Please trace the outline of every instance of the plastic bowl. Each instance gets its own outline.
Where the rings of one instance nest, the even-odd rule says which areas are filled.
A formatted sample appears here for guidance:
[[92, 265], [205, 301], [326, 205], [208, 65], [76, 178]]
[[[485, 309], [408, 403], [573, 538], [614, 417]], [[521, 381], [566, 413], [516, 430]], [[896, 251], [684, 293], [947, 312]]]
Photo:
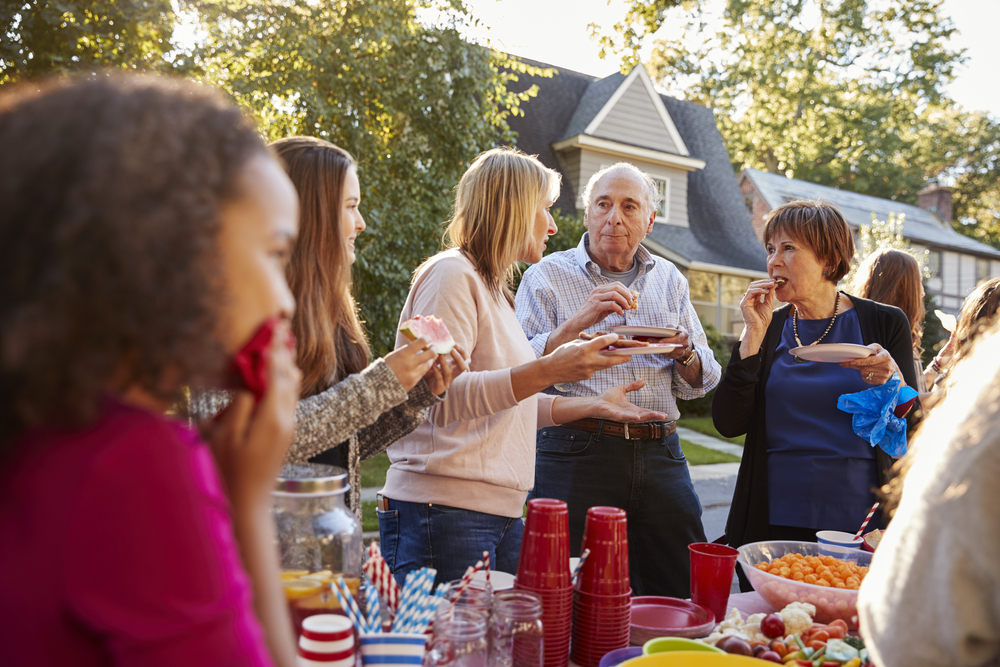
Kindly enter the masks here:
[[754, 589], [770, 605], [778, 611], [793, 601], [813, 604], [816, 608], [815, 620], [823, 624], [838, 619], [844, 620], [852, 630], [858, 629], [857, 606], [858, 590], [840, 589], [804, 583], [757, 570], [754, 565], [770, 561], [791, 553], [799, 553], [805, 556], [818, 556], [828, 555], [866, 567], [870, 566], [873, 554], [856, 548], [848, 548], [804, 542], [780, 541], [750, 543], [739, 547], [738, 561]]
[[622, 663], [619, 667], [763, 667], [763, 661], [751, 657], [721, 653], [699, 652], [680, 652], [658, 653], [634, 658]]
[[643, 654], [647, 656], [659, 653], [682, 652], [693, 652], [691, 651], [720, 654], [724, 653], [722, 650], [710, 645], [687, 638], [675, 637], [660, 637], [649, 641], [644, 644], [642, 648]]

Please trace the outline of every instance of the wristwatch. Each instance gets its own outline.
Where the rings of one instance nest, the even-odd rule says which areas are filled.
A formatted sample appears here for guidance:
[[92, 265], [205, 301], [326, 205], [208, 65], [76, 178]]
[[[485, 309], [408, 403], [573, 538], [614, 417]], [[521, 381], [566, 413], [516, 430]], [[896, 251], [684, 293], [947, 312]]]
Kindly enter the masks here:
[[696, 347], [692, 346], [691, 352], [685, 358], [677, 360], [677, 363], [685, 367], [689, 366], [694, 360], [698, 356]]

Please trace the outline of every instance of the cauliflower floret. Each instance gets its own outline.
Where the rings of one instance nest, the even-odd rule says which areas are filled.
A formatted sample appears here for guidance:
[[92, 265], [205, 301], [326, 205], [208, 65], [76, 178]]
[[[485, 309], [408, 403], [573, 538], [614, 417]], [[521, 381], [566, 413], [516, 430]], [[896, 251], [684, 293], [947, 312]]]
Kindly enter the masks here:
[[738, 609], [734, 607], [727, 618], [720, 623], [716, 628], [716, 632], [721, 632], [727, 629], [734, 628], [741, 628], [744, 623], [741, 614]]
[[758, 623], [750, 623], [748, 618], [746, 623], [743, 625], [742, 632], [743, 635], [749, 637], [749, 641], [760, 640], [768, 643], [771, 639], [767, 637], [761, 632], [759, 621]]
[[800, 634], [811, 628], [813, 623], [813, 617], [816, 611], [815, 606], [809, 603], [793, 602], [780, 611], [779, 615], [785, 623], [786, 633], [789, 635]]
[[752, 639], [739, 628], [728, 628], [722, 631], [717, 630], [707, 637], [697, 640], [715, 646], [718, 641], [724, 637], [729, 636], [737, 636], [742, 638], [749, 642]]

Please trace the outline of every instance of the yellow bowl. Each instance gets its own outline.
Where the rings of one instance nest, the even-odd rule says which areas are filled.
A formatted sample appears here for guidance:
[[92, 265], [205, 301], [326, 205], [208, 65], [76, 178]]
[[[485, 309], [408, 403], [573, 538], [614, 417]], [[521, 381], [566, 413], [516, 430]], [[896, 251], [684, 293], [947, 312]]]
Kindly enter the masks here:
[[673, 637], [659, 637], [646, 642], [643, 646], [643, 655], [647, 656], [659, 653], [676, 652], [693, 652], [724, 653], [723, 651], [713, 646], [687, 638]]
[[622, 663], [617, 667], [753, 667], [761, 665], [762, 661], [756, 658], [729, 654], [720, 651], [720, 653], [684, 651], [656, 653], [635, 658]]

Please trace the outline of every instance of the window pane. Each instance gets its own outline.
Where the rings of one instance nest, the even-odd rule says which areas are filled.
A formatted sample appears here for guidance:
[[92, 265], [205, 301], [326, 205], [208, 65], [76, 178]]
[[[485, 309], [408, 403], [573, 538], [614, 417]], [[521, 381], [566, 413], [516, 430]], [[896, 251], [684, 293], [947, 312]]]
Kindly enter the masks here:
[[744, 293], [746, 292], [750, 282], [749, 278], [722, 275], [722, 304], [738, 306]]
[[981, 258], [977, 258], [976, 265], [976, 275], [977, 283], [989, 278], [989, 261]]
[[700, 319], [704, 322], [712, 325], [718, 328], [719, 324], [717, 320], [717, 307], [714, 305], [701, 304], [695, 303], [694, 307]]
[[[691, 270], [688, 274], [690, 289], [691, 301], [697, 301], [706, 302], [714, 304], [717, 302], [717, 286], [719, 275], [717, 274]], [[713, 323], [715, 319], [714, 313], [712, 319]]]
[[658, 190], [660, 200], [657, 205], [657, 212], [658, 216], [666, 217], [666, 213], [668, 204], [668, 189], [667, 180], [656, 178], [654, 180]]
[[932, 250], [928, 252], [928, 269], [932, 277], [939, 276], [941, 271], [941, 252], [939, 251]]
[[742, 332], [744, 325], [741, 312], [738, 308], [726, 307], [721, 308], [722, 313], [721, 318], [722, 320], [720, 330], [723, 334], [738, 337]]

